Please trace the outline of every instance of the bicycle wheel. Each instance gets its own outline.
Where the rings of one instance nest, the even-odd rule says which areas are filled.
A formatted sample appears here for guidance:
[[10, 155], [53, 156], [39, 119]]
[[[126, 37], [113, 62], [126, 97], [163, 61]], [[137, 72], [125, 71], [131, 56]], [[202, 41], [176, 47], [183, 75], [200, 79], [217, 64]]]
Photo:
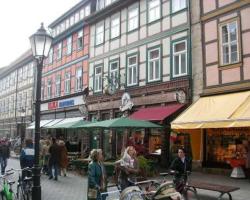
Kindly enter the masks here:
[[25, 200], [25, 195], [23, 189], [21, 185], [18, 185], [17, 188], [17, 195], [16, 193], [17, 200]]

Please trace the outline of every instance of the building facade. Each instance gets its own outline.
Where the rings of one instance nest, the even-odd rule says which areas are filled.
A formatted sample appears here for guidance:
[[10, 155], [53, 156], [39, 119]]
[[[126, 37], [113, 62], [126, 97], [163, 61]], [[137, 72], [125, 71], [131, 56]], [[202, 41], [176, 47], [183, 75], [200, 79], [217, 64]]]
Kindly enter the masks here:
[[33, 107], [34, 75], [34, 70], [35, 68], [31, 51], [29, 50], [8, 66], [1, 71], [0, 78], [0, 129], [1, 135], [10, 136], [8, 137], [20, 136], [24, 137], [26, 125], [30, 123], [33, 118]]
[[[87, 106], [90, 120], [96, 119], [101, 120], [109, 119], [125, 115], [129, 116], [134, 113], [141, 111], [150, 112], [149, 108], [168, 110], [168, 106], [176, 106], [171, 113], [155, 120], [163, 124], [169, 124], [173, 116], [176, 115], [182, 106], [180, 102], [185, 103], [191, 103], [191, 86], [192, 62], [191, 64], [190, 6], [189, 1], [183, 0], [140, 0], [136, 1], [126, 0], [108, 1], [100, 0], [96, 2], [96, 12], [85, 20], [90, 26], [90, 45], [89, 68], [89, 87], [90, 91], [87, 100]], [[163, 143], [161, 137], [168, 135], [170, 130], [165, 129], [165, 135], [157, 131], [145, 134], [145, 130], [141, 130], [131, 134], [139, 141], [143, 141], [144, 136], [147, 141], [146, 148], [150, 148], [150, 153], [161, 147]], [[105, 154], [110, 156], [116, 147], [111, 147], [114, 140], [118, 141], [117, 147], [119, 147], [118, 152], [120, 152], [122, 145], [122, 134], [111, 134], [104, 134], [104, 138], [94, 136], [100, 146], [107, 150]], [[152, 114], [145, 120], [154, 121]], [[135, 119], [142, 119], [137, 116], [131, 116]], [[125, 103], [129, 101], [129, 106]]]
[[200, 161], [204, 167], [230, 167], [230, 163], [235, 159], [240, 160], [245, 163], [247, 147], [250, 143], [249, 99], [250, 89], [249, 75], [250, 63], [250, 50], [249, 46], [250, 34], [250, 24], [248, 20], [250, 16], [250, 1], [222, 0], [201, 0], [201, 16], [200, 20], [201, 22], [203, 69], [203, 91], [200, 99], [172, 123], [172, 127], [181, 132], [189, 132], [192, 138], [192, 152], [198, 152], [194, 159]]
[[[230, 1], [221, 0], [217, 1], [204, 1], [202, 3], [202, 30], [203, 40], [202, 38], [203, 50], [204, 90], [203, 95], [211, 95], [232, 93], [250, 90], [250, 49], [249, 45], [250, 39], [250, 25], [249, 21], [250, 13], [250, 1], [238, 1], [234, 0]], [[250, 132], [249, 125], [244, 126], [228, 128], [227, 127], [219, 129], [208, 129], [204, 130], [205, 134], [204, 163], [209, 166], [215, 166], [228, 163], [228, 158], [233, 158], [236, 151], [238, 151], [240, 159], [245, 157], [246, 150], [244, 146], [250, 137]], [[214, 149], [214, 152], [209, 152], [209, 149]], [[234, 103], [235, 99], [231, 99], [232, 103]]]
[[42, 87], [42, 103], [41, 108], [42, 114], [41, 119], [53, 119], [75, 117], [81, 116], [78, 106], [84, 103], [83, 95], [88, 86], [88, 65], [89, 43], [89, 28], [84, 23], [83, 19], [91, 13], [91, 3], [87, 1], [83, 1], [78, 4], [59, 18], [48, 27], [52, 29], [54, 38], [51, 50], [43, 68]]

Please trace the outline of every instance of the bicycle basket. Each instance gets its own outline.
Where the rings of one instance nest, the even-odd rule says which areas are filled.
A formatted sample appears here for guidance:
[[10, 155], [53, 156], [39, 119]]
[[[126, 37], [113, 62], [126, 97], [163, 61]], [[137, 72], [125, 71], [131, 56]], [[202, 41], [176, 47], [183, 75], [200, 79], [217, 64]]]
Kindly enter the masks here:
[[176, 191], [175, 186], [173, 182], [164, 182], [166, 183], [161, 184], [159, 188], [155, 194], [154, 197], [154, 199], [160, 200], [164, 200], [168, 199], [171, 200], [177, 200], [181, 199], [181, 197], [180, 193]]
[[131, 186], [127, 188], [122, 191], [120, 198], [120, 200], [143, 200], [142, 193], [139, 187], [137, 186]]

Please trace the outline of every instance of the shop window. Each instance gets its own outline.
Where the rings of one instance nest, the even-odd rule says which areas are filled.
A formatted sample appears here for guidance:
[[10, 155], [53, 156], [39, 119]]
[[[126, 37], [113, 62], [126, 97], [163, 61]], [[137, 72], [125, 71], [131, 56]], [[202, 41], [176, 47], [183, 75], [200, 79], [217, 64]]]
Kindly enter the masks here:
[[206, 145], [206, 164], [209, 166], [216, 166], [220, 165], [220, 164], [225, 166], [230, 163], [231, 160], [236, 158], [237, 159], [246, 159], [247, 151], [247, 147], [250, 136], [249, 131], [250, 129], [246, 128], [238, 128], [232, 129], [234, 128], [230, 129], [213, 129], [207, 130]]

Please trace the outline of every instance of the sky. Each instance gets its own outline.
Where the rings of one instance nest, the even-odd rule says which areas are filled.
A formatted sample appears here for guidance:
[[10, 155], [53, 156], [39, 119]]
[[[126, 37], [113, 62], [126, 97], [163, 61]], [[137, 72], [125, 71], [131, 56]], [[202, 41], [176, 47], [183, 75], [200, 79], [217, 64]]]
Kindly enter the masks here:
[[47, 27], [54, 21], [71, 8], [82, 0], [22, 0], [10, 0], [6, 1], [1, 1], [0, 4], [0, 68], [8, 65], [15, 60], [29, 49], [30, 49], [29, 37], [34, 33], [35, 33], [40, 26], [41, 22], [44, 22], [44, 26]]

